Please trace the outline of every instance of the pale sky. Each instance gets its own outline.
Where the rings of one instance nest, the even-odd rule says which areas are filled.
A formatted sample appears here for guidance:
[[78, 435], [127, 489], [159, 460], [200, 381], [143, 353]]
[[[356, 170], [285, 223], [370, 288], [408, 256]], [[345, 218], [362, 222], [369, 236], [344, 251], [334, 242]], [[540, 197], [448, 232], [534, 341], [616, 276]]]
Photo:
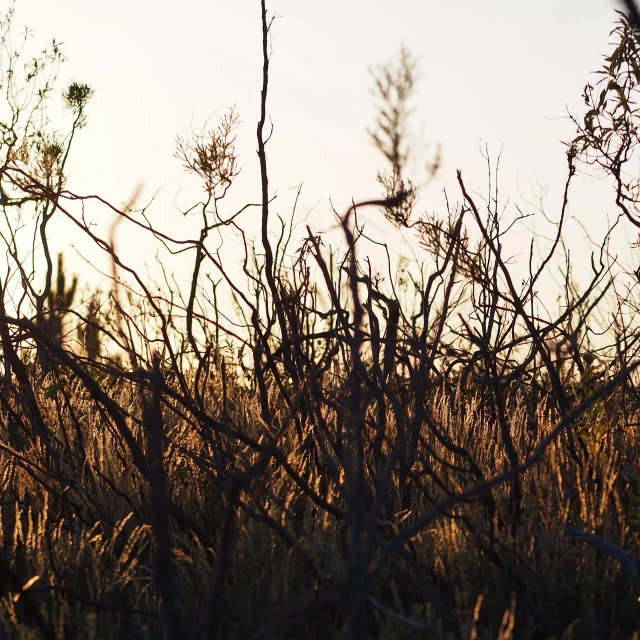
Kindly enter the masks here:
[[[272, 0], [267, 4], [278, 16], [273, 29], [273, 50], [268, 111], [276, 127], [268, 151], [271, 189], [282, 195], [273, 207], [284, 217], [291, 213], [292, 187], [304, 182], [300, 212], [314, 211], [310, 219], [315, 229], [331, 222], [329, 196], [340, 211], [352, 200], [380, 195], [374, 176], [385, 165], [365, 132], [374, 120], [369, 67], [390, 60], [404, 44], [420, 59], [421, 80], [415, 102], [414, 133], [427, 158], [440, 144], [443, 162], [437, 181], [421, 195], [420, 210], [444, 210], [443, 186], [456, 201], [455, 169], [461, 168], [471, 187], [486, 189], [486, 163], [479, 151], [486, 143], [494, 157], [502, 147], [501, 192], [526, 209], [523, 199], [534, 200], [540, 183], [548, 187], [547, 213], [554, 218], [566, 175], [566, 160], [561, 142], [575, 135], [566, 110], [583, 114], [582, 90], [608, 51], [617, 5], [611, 0], [539, 0], [535, 3], [510, 0], [422, 0], [323, 0]], [[98, 193], [118, 204], [126, 201], [138, 182], [144, 181], [143, 200], [161, 188], [157, 201], [149, 211], [155, 224], [178, 233], [189, 225], [174, 207], [174, 199], [186, 208], [200, 195], [199, 186], [173, 157], [176, 135], [197, 129], [236, 103], [242, 122], [237, 134], [242, 173], [227, 202], [228, 212], [260, 197], [255, 132], [258, 117], [261, 65], [260, 0], [155, 1], [18, 0], [16, 26], [27, 24], [34, 32], [36, 42], [62, 41], [68, 60], [61, 69], [61, 89], [70, 78], [90, 84], [96, 92], [88, 110], [89, 125], [81, 131], [70, 160], [70, 188], [82, 193]], [[600, 185], [583, 182], [575, 191], [571, 213], [593, 230], [615, 212]], [[147, 249], [131, 236], [130, 247], [141, 257]], [[56, 235], [62, 249], [69, 238], [59, 229]]]

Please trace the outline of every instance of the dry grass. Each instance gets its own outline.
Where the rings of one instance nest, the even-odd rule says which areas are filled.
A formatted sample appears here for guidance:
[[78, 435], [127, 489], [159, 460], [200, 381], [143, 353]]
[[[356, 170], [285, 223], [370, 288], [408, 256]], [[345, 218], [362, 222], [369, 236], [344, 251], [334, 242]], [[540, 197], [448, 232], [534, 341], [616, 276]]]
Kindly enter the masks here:
[[[506, 485], [493, 492], [496, 508], [492, 523], [482, 501], [457, 506], [406, 544], [411, 563], [397, 556], [376, 575], [370, 594], [384, 610], [371, 606], [362, 638], [419, 638], [426, 632], [407, 623], [402, 617], [431, 626], [430, 637], [454, 637], [433, 602], [458, 622], [461, 637], [498, 638], [505, 613], [512, 610], [518, 637], [628, 638], [636, 626], [640, 612], [638, 579], [590, 546], [572, 541], [563, 533], [566, 523], [597, 533], [639, 558], [640, 504], [637, 492], [637, 427], [620, 424], [614, 396], [584, 430], [587, 445], [582, 467], [568, 456], [561, 440], [554, 442], [544, 460], [523, 476], [522, 514], [515, 530], [510, 530]], [[54, 637], [111, 638], [123, 633], [138, 637], [160, 637], [162, 612], [154, 575], [151, 494], [112, 424], [77, 385], [69, 385], [49, 399], [42, 384], [38, 398], [53, 439], [64, 446], [63, 481], [48, 474], [46, 454], [27, 437], [19, 444], [5, 421], [1, 434], [3, 475], [2, 548], [14, 575], [30, 585], [27, 592]], [[313, 602], [323, 594], [344, 588], [344, 523], [310, 500], [280, 464], [272, 461], [261, 476], [241, 492], [231, 561], [220, 608], [218, 637], [246, 639], [286, 605]], [[177, 608], [196, 638], [203, 618], [228, 496], [205, 436], [165, 406], [167, 483], [173, 500], [215, 543], [208, 549], [189, 528], [173, 523], [171, 533]], [[467, 486], [469, 478], [444, 466], [456, 458], [427, 431], [410, 474], [416, 488], [409, 510], [401, 510], [400, 486], [392, 481], [392, 518], [380, 522], [380, 544], [430, 511], [431, 503]], [[435, 394], [427, 407], [451, 440], [463, 444], [487, 477], [508, 468], [489, 420], [483, 420], [478, 393]], [[318, 471], [292, 426], [281, 438], [285, 459], [318, 496], [340, 509], [347, 509], [343, 489]], [[523, 457], [556, 425], [549, 412], [537, 411], [535, 430], [527, 423], [526, 399], [521, 396], [510, 410], [513, 437]], [[15, 585], [10, 579], [1, 602], [0, 617], [6, 637], [25, 638], [40, 637]], [[310, 618], [285, 623], [277, 638], [323, 638], [336, 636], [345, 619], [338, 606]], [[244, 389], [231, 387], [228, 419], [246, 435], [257, 440], [263, 435], [258, 403]], [[129, 424], [135, 437], [143, 442], [135, 390], [122, 382], [117, 389], [119, 404], [130, 411]], [[228, 443], [226, 466], [250, 467], [258, 454], [237, 441]], [[220, 418], [218, 379], [214, 373], [205, 406], [212, 418]], [[430, 603], [413, 573], [417, 566], [437, 598]], [[324, 408], [326, 423], [337, 420], [332, 410]]]

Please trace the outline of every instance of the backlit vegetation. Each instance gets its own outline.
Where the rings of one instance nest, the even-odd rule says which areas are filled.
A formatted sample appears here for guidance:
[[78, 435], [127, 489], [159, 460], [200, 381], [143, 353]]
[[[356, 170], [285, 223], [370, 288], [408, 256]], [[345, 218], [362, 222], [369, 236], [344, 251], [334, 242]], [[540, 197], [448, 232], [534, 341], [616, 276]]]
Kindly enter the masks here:
[[[622, 225], [638, 226], [639, 183], [631, 167], [639, 123], [635, 99], [640, 80], [639, 35], [622, 14], [602, 74], [585, 89], [586, 113], [575, 117], [578, 133], [568, 144], [565, 199], [553, 220], [554, 235], [540, 256], [531, 247], [526, 278], [515, 278], [508, 237], [521, 218], [509, 219], [498, 199], [493, 166], [486, 201], [471, 192], [459, 171], [444, 212], [420, 216], [416, 186], [405, 172], [409, 150], [406, 127], [417, 68], [409, 51], [373, 73], [379, 116], [370, 133], [386, 165], [377, 177], [384, 193], [335, 214], [343, 240], [342, 249], [310, 228], [296, 247], [289, 224], [273, 220], [267, 162], [270, 19], [263, 0], [261, 116], [257, 132], [262, 198], [260, 206], [226, 213], [224, 200], [240, 169], [234, 145], [239, 119], [233, 110], [208, 132], [178, 140], [176, 157], [203, 182], [204, 199], [190, 210], [202, 220], [197, 238], [173, 238], [152, 227], [143, 213], [102, 203], [121, 225], [146, 229], [150, 242], [189, 256], [191, 283], [183, 292], [167, 282], [158, 287], [133, 270], [112, 237], [101, 237], [79, 212], [88, 198], [67, 191], [64, 172], [72, 145], [86, 121], [93, 90], [75, 81], [62, 94], [70, 117], [68, 131], [58, 131], [46, 117], [62, 55], [56, 43], [31, 59], [18, 46], [9, 11], [0, 22], [0, 202], [7, 259], [0, 280], [0, 638], [345, 638], [629, 638], [640, 621], [640, 532], [638, 271], [623, 268], [609, 253], [609, 234], [601, 239], [592, 256], [588, 277], [577, 283], [563, 248], [569, 191], [578, 170], [596, 166], [612, 181]], [[114, 265], [109, 289], [88, 293], [50, 248], [50, 223], [54, 217], [81, 228]], [[385, 217], [387, 224], [415, 237], [423, 254], [377, 271], [367, 253], [374, 246], [359, 217], [365, 211]], [[209, 238], [220, 231], [242, 242], [241, 272], [224, 264]], [[563, 275], [556, 310], [538, 292], [558, 271]], [[436, 156], [427, 170], [439, 170]]]

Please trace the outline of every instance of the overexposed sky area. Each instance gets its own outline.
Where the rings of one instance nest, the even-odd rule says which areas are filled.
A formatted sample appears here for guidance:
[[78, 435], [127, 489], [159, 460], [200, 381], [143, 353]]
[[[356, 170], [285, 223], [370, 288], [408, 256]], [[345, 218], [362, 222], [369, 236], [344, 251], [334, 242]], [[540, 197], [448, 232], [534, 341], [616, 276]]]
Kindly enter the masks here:
[[[421, 210], [444, 210], [443, 186], [456, 201], [455, 170], [460, 168], [472, 187], [486, 189], [486, 163], [479, 151], [486, 144], [494, 157], [502, 147], [501, 193], [524, 208], [547, 188], [546, 212], [554, 218], [566, 175], [566, 160], [561, 142], [575, 135], [566, 109], [583, 114], [582, 89], [607, 53], [617, 5], [613, 0], [539, 0], [535, 2], [458, 0], [340, 0], [269, 0], [268, 8], [278, 16], [273, 28], [273, 50], [268, 111], [276, 129], [268, 148], [271, 189], [280, 194], [273, 211], [290, 216], [294, 186], [304, 182], [299, 212], [314, 211], [309, 218], [315, 228], [332, 223], [329, 198], [340, 211], [352, 200], [379, 195], [375, 172], [385, 166], [366, 133], [374, 118], [369, 67], [392, 59], [403, 44], [419, 57], [421, 74], [412, 128], [424, 160], [440, 145], [443, 163], [437, 180], [421, 194]], [[243, 171], [225, 206], [228, 212], [260, 198], [255, 133], [258, 117], [261, 68], [260, 0], [151, 1], [17, 0], [16, 25], [29, 25], [37, 42], [62, 41], [68, 61], [61, 67], [61, 89], [70, 78], [90, 84], [96, 92], [88, 110], [89, 123], [79, 136], [70, 160], [70, 188], [82, 194], [99, 193], [115, 203], [124, 203], [138, 182], [145, 182], [141, 202], [161, 190], [148, 214], [157, 226], [180, 233], [185, 222], [173, 203], [186, 208], [200, 196], [200, 187], [173, 156], [176, 135], [201, 129], [209, 116], [212, 122], [234, 103], [242, 119], [237, 135]], [[571, 212], [593, 231], [615, 210], [598, 184], [587, 180], [576, 187]], [[139, 258], [147, 247], [121, 228]], [[55, 239], [61, 249], [68, 239], [59, 228]], [[257, 226], [258, 210], [245, 220]]]

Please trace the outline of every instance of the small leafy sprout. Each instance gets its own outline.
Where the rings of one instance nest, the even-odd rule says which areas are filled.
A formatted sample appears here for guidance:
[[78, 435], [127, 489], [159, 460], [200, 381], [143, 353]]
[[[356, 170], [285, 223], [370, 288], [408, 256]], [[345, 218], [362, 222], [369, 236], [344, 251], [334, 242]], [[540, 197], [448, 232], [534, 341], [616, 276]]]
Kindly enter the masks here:
[[78, 117], [77, 125], [80, 129], [86, 124], [86, 118], [84, 112], [85, 107], [94, 94], [94, 90], [89, 85], [72, 81], [68, 88], [64, 91], [63, 96], [66, 107]]
[[408, 179], [403, 180], [396, 172], [379, 172], [377, 176], [377, 181], [384, 188], [387, 202], [394, 202], [394, 204], [386, 206], [382, 211], [385, 217], [398, 228], [405, 228], [409, 226], [410, 222], [410, 217], [416, 202], [418, 193], [415, 185]]
[[[407, 49], [402, 48], [396, 60], [376, 68], [372, 71], [377, 112], [376, 125], [369, 133], [376, 146], [382, 153], [391, 166], [391, 170], [378, 173], [377, 180], [384, 190], [388, 204], [382, 210], [383, 215], [398, 228], [409, 227], [411, 215], [417, 200], [418, 186], [405, 176], [404, 172], [410, 153], [410, 149], [407, 141], [409, 137], [408, 120], [412, 112], [410, 103], [414, 92], [417, 78], [417, 61]], [[427, 168], [431, 176], [438, 170], [439, 154], [432, 166]]]
[[64, 149], [60, 142], [55, 138], [41, 139], [37, 144], [38, 156], [38, 164], [37, 168], [39, 176], [46, 181], [54, 177], [59, 177], [61, 174], [60, 162], [63, 156]]
[[402, 47], [397, 63], [392, 62], [378, 67], [372, 71], [374, 82], [374, 95], [377, 100], [378, 115], [375, 129], [368, 131], [377, 147], [391, 164], [392, 171], [400, 177], [409, 155], [405, 140], [407, 136], [407, 122], [412, 110], [409, 104], [415, 88], [417, 62], [411, 53], [406, 49]]
[[177, 138], [177, 149], [174, 155], [182, 162], [185, 169], [196, 174], [204, 181], [204, 188], [210, 197], [222, 198], [235, 178], [239, 174], [238, 159], [235, 149], [235, 137], [234, 132], [239, 122], [239, 117], [233, 106], [227, 114], [222, 117], [217, 127], [206, 133], [198, 134], [193, 134], [191, 140], [186, 140], [179, 136]]

